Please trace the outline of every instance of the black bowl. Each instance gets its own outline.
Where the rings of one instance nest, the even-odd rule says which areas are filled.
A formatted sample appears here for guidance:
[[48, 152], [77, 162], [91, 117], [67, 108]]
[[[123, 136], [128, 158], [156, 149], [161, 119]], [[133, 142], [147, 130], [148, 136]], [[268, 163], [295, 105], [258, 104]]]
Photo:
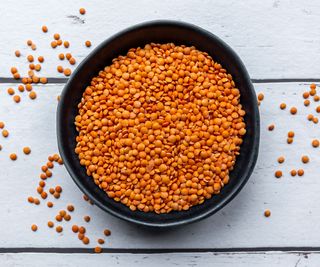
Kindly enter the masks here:
[[[147, 226], [162, 227], [175, 226], [197, 221], [215, 213], [235, 197], [246, 183], [254, 168], [258, 154], [260, 129], [259, 122], [259, 112], [255, 93], [249, 76], [243, 63], [232, 49], [215, 35], [196, 26], [180, 22], [170, 21], [153, 21], [134, 26], [122, 31], [103, 42], [78, 66], [63, 90], [58, 107], [57, 118], [57, 133], [59, 150], [68, 171], [75, 182], [82, 191], [98, 206], [111, 214], [128, 221]], [[158, 43], [165, 43], [172, 42], [178, 45], [194, 46], [199, 50], [207, 52], [216, 61], [222, 64], [233, 77], [235, 82], [241, 93], [241, 102], [246, 113], [245, 119], [247, 131], [241, 146], [241, 153], [237, 158], [234, 170], [230, 173], [230, 182], [222, 190], [220, 194], [214, 196], [200, 205], [194, 206], [187, 211], [173, 212], [166, 214], [145, 213], [138, 211], [133, 212], [126, 206], [111, 199], [94, 183], [92, 178], [86, 175], [85, 168], [80, 165], [77, 154], [75, 152], [77, 132], [73, 121], [78, 112], [77, 106], [81, 99], [83, 92], [93, 77], [106, 66], [111, 64], [112, 59], [120, 55], [125, 55], [130, 48], [139, 47], [151, 42]]]

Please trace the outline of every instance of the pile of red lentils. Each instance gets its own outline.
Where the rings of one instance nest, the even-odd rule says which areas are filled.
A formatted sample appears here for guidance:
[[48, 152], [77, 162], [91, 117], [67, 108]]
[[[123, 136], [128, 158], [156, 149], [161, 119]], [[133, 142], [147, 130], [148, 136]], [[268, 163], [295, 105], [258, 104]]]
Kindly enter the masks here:
[[93, 178], [95, 183], [106, 192], [109, 197], [128, 206], [132, 211], [139, 210], [144, 212], [167, 213], [173, 211], [183, 211], [201, 203], [219, 193], [229, 181], [229, 172], [233, 169], [236, 159], [239, 154], [243, 136], [246, 132], [244, 118], [245, 113], [240, 102], [240, 94], [231, 76], [219, 63], [214, 61], [207, 53], [199, 51], [195, 47], [177, 46], [172, 43], [164, 44], [150, 43], [141, 48], [130, 49], [126, 55], [115, 58], [110, 66], [105, 67], [86, 89], [79, 105], [79, 114], [75, 119], [75, 124], [78, 131], [76, 152], [82, 165], [86, 166], [87, 174]]

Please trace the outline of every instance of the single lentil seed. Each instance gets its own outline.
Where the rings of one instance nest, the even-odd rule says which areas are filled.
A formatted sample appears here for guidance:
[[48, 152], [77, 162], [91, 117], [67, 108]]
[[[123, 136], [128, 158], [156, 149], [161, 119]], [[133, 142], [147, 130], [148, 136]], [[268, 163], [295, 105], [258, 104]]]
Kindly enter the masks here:
[[87, 244], [91, 243], [90, 242], [89, 238], [85, 236], [82, 240], [83, 244], [87, 245]]
[[65, 48], [68, 48], [70, 45], [71, 44], [67, 41], [63, 41], [65, 42], [63, 44]]
[[282, 156], [281, 155], [278, 159], [278, 163], [282, 164], [285, 160], [286, 159]]
[[271, 211], [269, 210], [265, 210], [264, 215], [266, 217], [270, 217], [271, 213]]
[[293, 138], [295, 135], [293, 131], [289, 131], [288, 133], [288, 137], [291, 138]]
[[275, 127], [273, 123], [272, 125], [269, 125], [268, 128], [269, 131], [273, 131]]
[[102, 252], [102, 248], [100, 246], [96, 246], [94, 249], [94, 252], [97, 253], [101, 253]]
[[278, 178], [282, 177], [282, 171], [278, 170], [275, 172], [275, 177]]
[[14, 94], [13, 99], [16, 103], [19, 103], [21, 101], [21, 97], [19, 95], [15, 95]]
[[290, 112], [293, 116], [294, 115], [297, 113], [297, 108], [296, 107], [292, 107], [290, 110]]
[[23, 149], [23, 153], [27, 155], [28, 155], [32, 152], [31, 151], [30, 147], [24, 147]]
[[49, 201], [47, 204], [48, 207], [51, 208], [53, 207], [53, 203]]
[[35, 230], [36, 232], [38, 228], [37, 225], [33, 224], [31, 226], [31, 230], [35, 232]]
[[57, 45], [57, 41], [52, 41], [51, 43], [51, 47], [54, 48], [56, 48], [58, 44]]
[[298, 176], [303, 176], [304, 174], [304, 170], [303, 169], [299, 169], [297, 172]]
[[57, 66], [57, 70], [59, 73], [63, 73], [64, 70], [62, 66]]
[[71, 69], [67, 68], [63, 70], [64, 75], [66, 76], [70, 76], [71, 74]]
[[48, 32], [48, 30], [47, 26], [43, 25], [45, 26], [42, 26], [42, 30], [44, 33]]
[[15, 93], [14, 89], [12, 88], [8, 88], [7, 91], [9, 95], [14, 95]]
[[79, 229], [80, 228], [76, 225], [74, 225], [72, 226], [72, 230], [74, 233], [78, 233]]
[[35, 92], [33, 91], [32, 90], [29, 94], [29, 98], [33, 100], [36, 99], [37, 96]]
[[311, 91], [312, 90], [315, 90], [316, 88], [316, 84], [312, 83], [310, 86]]
[[91, 219], [90, 216], [84, 216], [84, 221], [86, 222], [90, 222]]
[[60, 35], [57, 33], [56, 32], [53, 36], [53, 37], [55, 40], [59, 40], [60, 39]]
[[102, 239], [100, 237], [97, 241], [98, 243], [102, 245], [103, 244], [106, 242]]
[[55, 191], [59, 193], [63, 192], [62, 191], [62, 187], [58, 185], [58, 186], [55, 187]]
[[86, 48], [87, 47], [91, 47], [91, 41], [87, 40], [85, 43]]
[[57, 226], [56, 228], [56, 232], [59, 233], [61, 233], [63, 231], [63, 227], [61, 226]]
[[74, 206], [72, 205], [68, 205], [67, 208], [68, 211], [73, 212], [74, 210]]
[[317, 146], [318, 148], [320, 143], [319, 140], [315, 139], [313, 140], [312, 141], [312, 146], [316, 148]]
[[309, 92], [304, 92], [303, 95], [304, 100], [305, 99], [309, 98], [310, 94]]
[[69, 60], [69, 62], [71, 65], [75, 65], [76, 61], [75, 58], [71, 57]]
[[79, 11], [80, 14], [83, 15], [87, 12], [86, 11], [84, 8], [80, 8]]
[[32, 55], [28, 55], [27, 58], [27, 59], [29, 62], [33, 62], [34, 61], [34, 57]]
[[281, 103], [280, 105], [280, 109], [283, 110], [286, 108], [286, 104], [285, 103]]
[[2, 129], [2, 134], [4, 138], [5, 136], [5, 138], [9, 136], [9, 134], [8, 130], [4, 129], [3, 131]]
[[9, 156], [12, 161], [15, 161], [17, 159], [17, 155], [15, 153], [11, 153], [13, 154], [9, 154], [11, 155]]
[[47, 225], [48, 225], [49, 228], [53, 228], [54, 227], [54, 223], [52, 221], [48, 221]]
[[264, 99], [264, 94], [263, 93], [259, 93], [258, 96], [258, 100], [261, 101]]
[[309, 162], [309, 157], [305, 155], [304, 155], [301, 157], [301, 161], [305, 164]]
[[109, 229], [105, 229], [104, 232], [105, 237], [106, 236], [110, 236], [111, 235], [111, 231]]
[[291, 170], [290, 174], [292, 175], [290, 176], [294, 176], [292, 177], [296, 176], [297, 172], [296, 170]]

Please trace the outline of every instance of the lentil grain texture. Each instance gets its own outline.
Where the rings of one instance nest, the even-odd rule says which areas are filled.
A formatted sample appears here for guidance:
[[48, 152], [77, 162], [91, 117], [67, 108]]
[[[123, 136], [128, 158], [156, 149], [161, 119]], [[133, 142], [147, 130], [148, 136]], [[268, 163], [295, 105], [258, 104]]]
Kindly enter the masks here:
[[82, 99], [78, 106], [79, 112], [75, 119], [75, 124], [78, 131], [76, 152], [79, 156], [80, 164], [86, 167], [87, 174], [93, 177], [95, 183], [106, 192], [109, 197], [128, 206], [133, 211], [138, 210], [146, 212], [167, 213], [173, 210], [178, 211], [187, 210], [192, 206], [202, 203], [216, 194], [229, 182], [229, 172], [233, 169], [237, 155], [239, 155], [242, 136], [246, 133], [244, 119], [245, 112], [240, 103], [240, 94], [230, 74], [206, 53], [199, 51], [194, 47], [178, 46], [170, 44], [148, 44], [144, 48], [130, 49], [126, 56], [120, 56], [112, 61], [112, 65], [105, 67], [84, 91]]

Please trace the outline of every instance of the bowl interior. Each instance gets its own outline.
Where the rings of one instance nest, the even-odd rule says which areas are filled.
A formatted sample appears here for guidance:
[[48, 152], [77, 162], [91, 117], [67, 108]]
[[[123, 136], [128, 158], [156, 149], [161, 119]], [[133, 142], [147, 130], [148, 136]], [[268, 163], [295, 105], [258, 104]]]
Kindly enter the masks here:
[[[201, 219], [217, 211], [234, 197], [238, 193], [249, 177], [254, 167], [257, 158], [259, 141], [259, 116], [256, 98], [249, 76], [242, 62], [232, 49], [214, 35], [196, 26], [178, 22], [159, 21], [142, 24], [121, 32], [102, 43], [80, 64], [65, 87], [58, 107], [57, 124], [57, 129], [59, 149], [68, 171], [81, 190], [91, 198], [98, 206], [114, 215], [129, 221], [145, 225], [161, 227], [177, 225], [187, 223]], [[166, 214], [145, 213], [138, 211], [133, 212], [126, 206], [107, 197], [104, 191], [94, 184], [92, 178], [87, 176], [84, 167], [80, 165], [77, 154], [75, 152], [77, 131], [74, 125], [74, 119], [78, 112], [77, 105], [80, 101], [84, 90], [94, 76], [106, 66], [111, 64], [112, 59], [120, 55], [125, 55], [130, 48], [142, 46], [150, 42], [159, 43], [173, 42], [177, 45], [195, 46], [199, 50], [207, 52], [213, 59], [221, 64], [233, 77], [235, 82], [241, 93], [241, 102], [246, 113], [245, 119], [247, 130], [241, 149], [241, 154], [237, 158], [234, 170], [230, 173], [230, 182], [222, 190], [220, 194], [214, 196], [200, 205], [194, 206], [190, 210], [181, 212], [173, 212]]]

